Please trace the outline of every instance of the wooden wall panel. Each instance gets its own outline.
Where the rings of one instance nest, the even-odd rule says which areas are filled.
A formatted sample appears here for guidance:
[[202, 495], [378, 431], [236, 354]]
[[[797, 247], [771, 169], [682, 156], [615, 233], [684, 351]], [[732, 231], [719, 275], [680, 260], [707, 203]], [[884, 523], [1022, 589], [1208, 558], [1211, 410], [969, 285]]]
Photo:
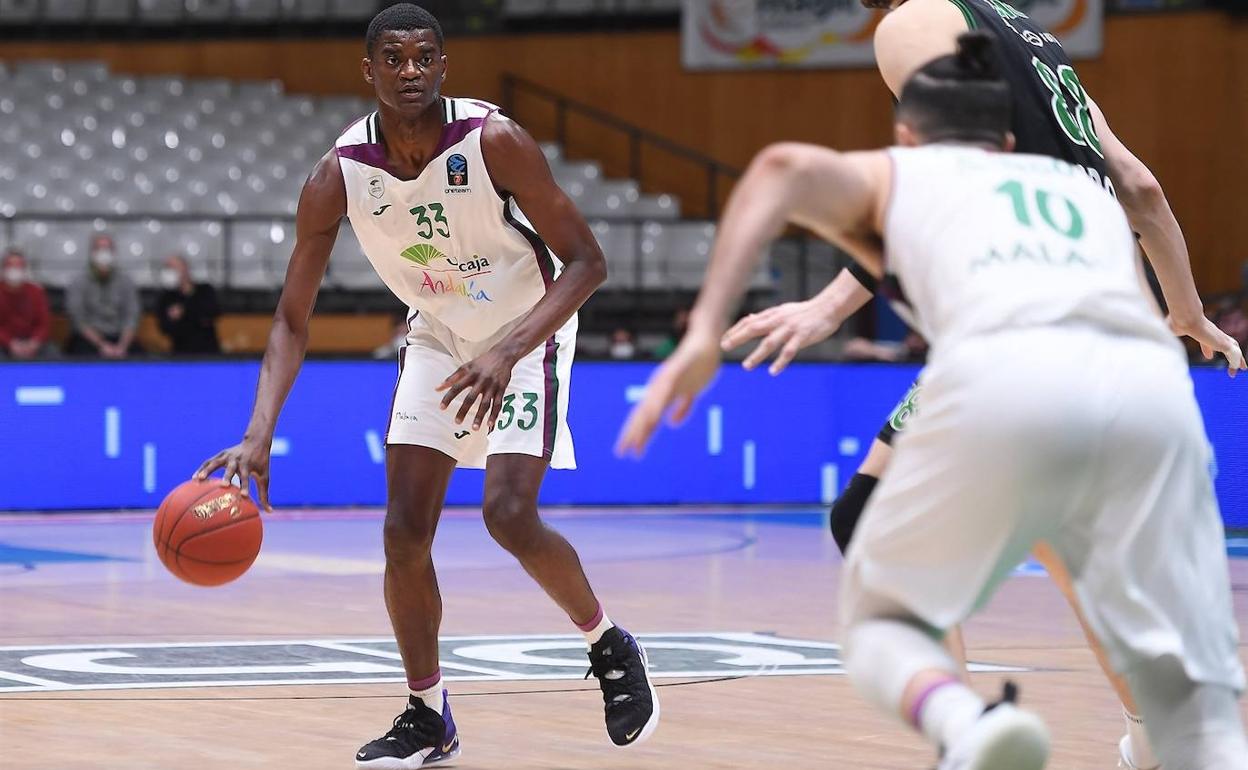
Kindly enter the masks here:
[[[780, 140], [813, 141], [849, 150], [878, 146], [891, 139], [890, 96], [873, 70], [803, 71], [740, 73], [688, 73], [679, 66], [679, 36], [672, 32], [465, 38], [449, 41], [450, 73], [446, 91], [499, 101], [503, 72], [519, 74], [740, 168], [764, 144]], [[1112, 126], [1160, 178], [1189, 237], [1198, 278], [1204, 291], [1232, 289], [1248, 249], [1248, 24], [1216, 12], [1112, 17], [1107, 22], [1105, 56], [1078, 65], [1087, 86], [1110, 117]], [[279, 77], [290, 91], [314, 94], [368, 93], [357, 70], [362, 48], [360, 40], [282, 40], [63, 45], [0, 43], [0, 58], [62, 57], [105, 59], [118, 71], [140, 74], [174, 72], [192, 76]], [[681, 195], [695, 212], [704, 198], [701, 174], [693, 168], [656, 152], [645, 157], [646, 170], [661, 187]], [[607, 156], [610, 174], [627, 172], [622, 139], [573, 121], [572, 156]], [[540, 138], [553, 137], [553, 115], [525, 99], [516, 113]]]

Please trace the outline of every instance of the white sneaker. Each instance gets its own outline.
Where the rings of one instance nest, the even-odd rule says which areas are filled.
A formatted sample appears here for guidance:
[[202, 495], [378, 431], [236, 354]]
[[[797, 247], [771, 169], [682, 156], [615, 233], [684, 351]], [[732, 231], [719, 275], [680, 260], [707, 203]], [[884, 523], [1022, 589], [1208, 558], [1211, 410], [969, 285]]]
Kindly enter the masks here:
[[972, 727], [954, 744], [946, 748], [937, 770], [1042, 770], [1047, 762], [1050, 744], [1049, 732], [1041, 719], [1036, 715], [1018, 708], [1015, 704], [1017, 691], [1013, 684], [1007, 684], [1004, 700], [988, 707]]
[[1120, 754], [1118, 767], [1123, 770], [1160, 770], [1160, 765], [1150, 768], [1143, 768], [1134, 764], [1129, 747], [1130, 743], [1130, 735], [1123, 735], [1118, 745]]

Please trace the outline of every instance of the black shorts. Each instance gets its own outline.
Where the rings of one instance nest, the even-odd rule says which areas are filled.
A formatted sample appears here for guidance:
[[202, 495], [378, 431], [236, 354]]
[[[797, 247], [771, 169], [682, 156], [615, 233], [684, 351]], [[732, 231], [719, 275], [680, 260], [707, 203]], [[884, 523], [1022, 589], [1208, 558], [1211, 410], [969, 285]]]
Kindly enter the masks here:
[[917, 408], [920, 386], [917, 380], [910, 388], [899, 404], [894, 408], [887, 421], [877, 435], [878, 440], [891, 446], [896, 433], [903, 431], [907, 422], [913, 415]]

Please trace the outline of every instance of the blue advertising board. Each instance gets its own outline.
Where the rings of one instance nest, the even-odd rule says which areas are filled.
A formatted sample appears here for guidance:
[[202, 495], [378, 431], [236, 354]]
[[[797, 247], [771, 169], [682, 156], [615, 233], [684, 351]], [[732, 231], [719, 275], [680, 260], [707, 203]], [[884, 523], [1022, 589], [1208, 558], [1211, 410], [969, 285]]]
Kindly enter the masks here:
[[[576, 443], [579, 471], [551, 471], [543, 490], [543, 503], [590, 505], [816, 503], [830, 501], [854, 472], [884, 419], [918, 373], [914, 366], [831, 364], [796, 365], [779, 378], [727, 365], [681, 431], [663, 430], [642, 461], [616, 459], [612, 451], [620, 425], [650, 375], [653, 364], [585, 362], [573, 369], [570, 423]], [[0, 510], [152, 508], [209, 455], [238, 441], [249, 414], [259, 365], [252, 361], [209, 362], [42, 363], [0, 365]], [[275, 506], [372, 506], [384, 504], [384, 431], [396, 371], [393, 363], [368, 361], [309, 361], [305, 366], [278, 423], [272, 465], [272, 496]], [[1248, 527], [1248, 377], [1232, 381], [1216, 369], [1193, 369], [1197, 393], [1216, 454], [1218, 495], [1229, 526]], [[454, 475], [447, 502], [469, 505], [480, 503], [482, 473], [463, 469]]]

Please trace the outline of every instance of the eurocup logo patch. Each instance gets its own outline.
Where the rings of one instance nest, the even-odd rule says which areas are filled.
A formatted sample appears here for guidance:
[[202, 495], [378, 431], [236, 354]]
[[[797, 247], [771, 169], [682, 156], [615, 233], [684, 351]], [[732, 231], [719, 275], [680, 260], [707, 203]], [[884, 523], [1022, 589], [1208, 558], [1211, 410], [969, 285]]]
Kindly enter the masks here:
[[468, 185], [468, 164], [465, 156], [458, 154], [454, 154], [449, 157], [447, 161], [447, 182], [450, 187], [464, 187]]
[[370, 196], [379, 199], [385, 195], [384, 181], [382, 176], [378, 175], [368, 179], [367, 184]]

